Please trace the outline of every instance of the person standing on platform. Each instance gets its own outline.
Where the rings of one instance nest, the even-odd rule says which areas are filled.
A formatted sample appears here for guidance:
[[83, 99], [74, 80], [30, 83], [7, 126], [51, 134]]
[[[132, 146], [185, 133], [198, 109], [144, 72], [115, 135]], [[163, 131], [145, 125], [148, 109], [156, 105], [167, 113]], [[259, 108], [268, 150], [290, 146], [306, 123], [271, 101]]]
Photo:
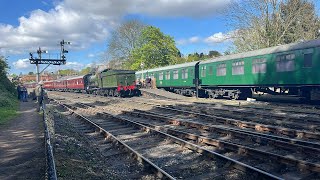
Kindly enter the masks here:
[[26, 87], [22, 85], [21, 88], [21, 97], [23, 98], [21, 98], [23, 102], [27, 102], [27, 92], [28, 94]]
[[37, 98], [37, 111], [39, 112], [43, 102], [44, 94], [43, 85], [43, 81], [40, 81], [36, 87], [35, 90], [35, 94]]
[[20, 84], [18, 84], [17, 89], [18, 96], [18, 100], [22, 99], [21, 98], [21, 88]]

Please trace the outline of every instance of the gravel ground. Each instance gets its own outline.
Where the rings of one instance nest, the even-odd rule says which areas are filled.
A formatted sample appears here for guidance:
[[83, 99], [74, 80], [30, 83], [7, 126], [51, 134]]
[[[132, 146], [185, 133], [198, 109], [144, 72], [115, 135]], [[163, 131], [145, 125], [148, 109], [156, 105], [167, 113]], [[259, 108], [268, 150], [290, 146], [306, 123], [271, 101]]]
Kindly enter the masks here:
[[55, 125], [54, 146], [55, 151], [54, 153], [56, 164], [58, 179], [121, 179], [156, 179], [154, 176], [144, 172], [143, 166], [122, 152], [110, 143], [100, 143], [104, 140], [96, 133], [91, 133], [88, 135], [78, 130], [74, 127], [75, 119], [66, 112], [65, 112], [60, 108], [57, 110], [52, 109]]

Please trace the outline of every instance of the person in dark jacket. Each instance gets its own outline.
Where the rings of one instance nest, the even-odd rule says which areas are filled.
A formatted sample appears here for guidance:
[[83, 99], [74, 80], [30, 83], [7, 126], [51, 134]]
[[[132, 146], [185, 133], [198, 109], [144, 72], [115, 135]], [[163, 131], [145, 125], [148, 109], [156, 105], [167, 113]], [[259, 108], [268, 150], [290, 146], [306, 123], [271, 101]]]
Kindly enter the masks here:
[[23, 98], [21, 98], [23, 102], [27, 102], [27, 94], [28, 94], [27, 90], [25, 86], [21, 86], [20, 92], [21, 90], [21, 97]]
[[21, 98], [21, 88], [20, 84], [18, 84], [17, 89], [18, 96], [18, 100], [22, 99]]
[[37, 111], [39, 112], [42, 106], [44, 95], [43, 85], [43, 81], [40, 81], [36, 87], [35, 90], [35, 94], [37, 98]]

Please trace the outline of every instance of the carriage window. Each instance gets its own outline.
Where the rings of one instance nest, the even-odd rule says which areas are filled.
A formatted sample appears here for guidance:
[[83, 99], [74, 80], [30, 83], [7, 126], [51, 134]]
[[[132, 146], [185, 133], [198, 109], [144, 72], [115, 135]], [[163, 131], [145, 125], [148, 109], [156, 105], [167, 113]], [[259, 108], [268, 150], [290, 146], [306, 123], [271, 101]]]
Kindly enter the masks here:
[[208, 74], [211, 75], [213, 75], [213, 67], [211, 66], [209, 66], [209, 70]]
[[159, 80], [163, 80], [163, 72], [160, 72], [159, 75]]
[[170, 71], [166, 71], [166, 79], [169, 80], [170, 80]]
[[178, 79], [178, 70], [174, 70], [173, 73], [173, 79]]
[[225, 76], [226, 74], [226, 63], [222, 63], [222, 64], [217, 65], [217, 70], [216, 75], [219, 76]]
[[182, 69], [182, 79], [187, 79], [188, 77], [188, 69]]
[[277, 72], [283, 72], [294, 71], [295, 67], [294, 58], [295, 60], [295, 54], [288, 54], [284, 55], [281, 55], [277, 56], [276, 61], [276, 68]]
[[303, 67], [308, 67], [306, 68], [311, 67], [312, 67], [312, 58], [313, 54], [311, 53], [307, 53], [309, 54], [304, 54], [304, 63]]
[[241, 61], [236, 61], [232, 63], [232, 75], [240, 75], [244, 74], [244, 62], [243, 60]]
[[262, 73], [266, 73], [266, 67], [267, 67], [266, 63], [266, 59], [265, 58], [262, 58], [258, 59], [253, 59], [252, 64], [252, 72], [253, 74]]
[[201, 69], [201, 77], [206, 77], [206, 66], [203, 66]]
[[190, 72], [191, 77], [194, 77], [194, 69], [191, 69]]

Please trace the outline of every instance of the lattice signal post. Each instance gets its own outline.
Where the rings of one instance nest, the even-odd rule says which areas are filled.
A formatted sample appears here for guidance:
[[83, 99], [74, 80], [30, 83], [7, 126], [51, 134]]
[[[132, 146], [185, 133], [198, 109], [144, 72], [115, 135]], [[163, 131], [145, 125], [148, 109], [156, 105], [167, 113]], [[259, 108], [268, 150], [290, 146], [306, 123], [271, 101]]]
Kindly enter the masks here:
[[[50, 59], [52, 58], [47, 59], [43, 59], [41, 55], [44, 53], [48, 53], [48, 51], [44, 50], [42, 50], [39, 46], [39, 48], [36, 53], [38, 54], [38, 57], [36, 58], [34, 58], [33, 53], [28, 54], [30, 55], [29, 61], [30, 59], [30, 64], [36, 64], [37, 70], [37, 75], [36, 79], [38, 83], [40, 79], [40, 74], [49, 66], [52, 64], [53, 65], [62, 65], [66, 64], [66, 58], [65, 53], [68, 53], [68, 51], [64, 49], [64, 45], [66, 44], [70, 44], [72, 43], [62, 40], [60, 43], [61, 48], [60, 59]], [[39, 71], [39, 64], [48, 64], [40, 73]]]

